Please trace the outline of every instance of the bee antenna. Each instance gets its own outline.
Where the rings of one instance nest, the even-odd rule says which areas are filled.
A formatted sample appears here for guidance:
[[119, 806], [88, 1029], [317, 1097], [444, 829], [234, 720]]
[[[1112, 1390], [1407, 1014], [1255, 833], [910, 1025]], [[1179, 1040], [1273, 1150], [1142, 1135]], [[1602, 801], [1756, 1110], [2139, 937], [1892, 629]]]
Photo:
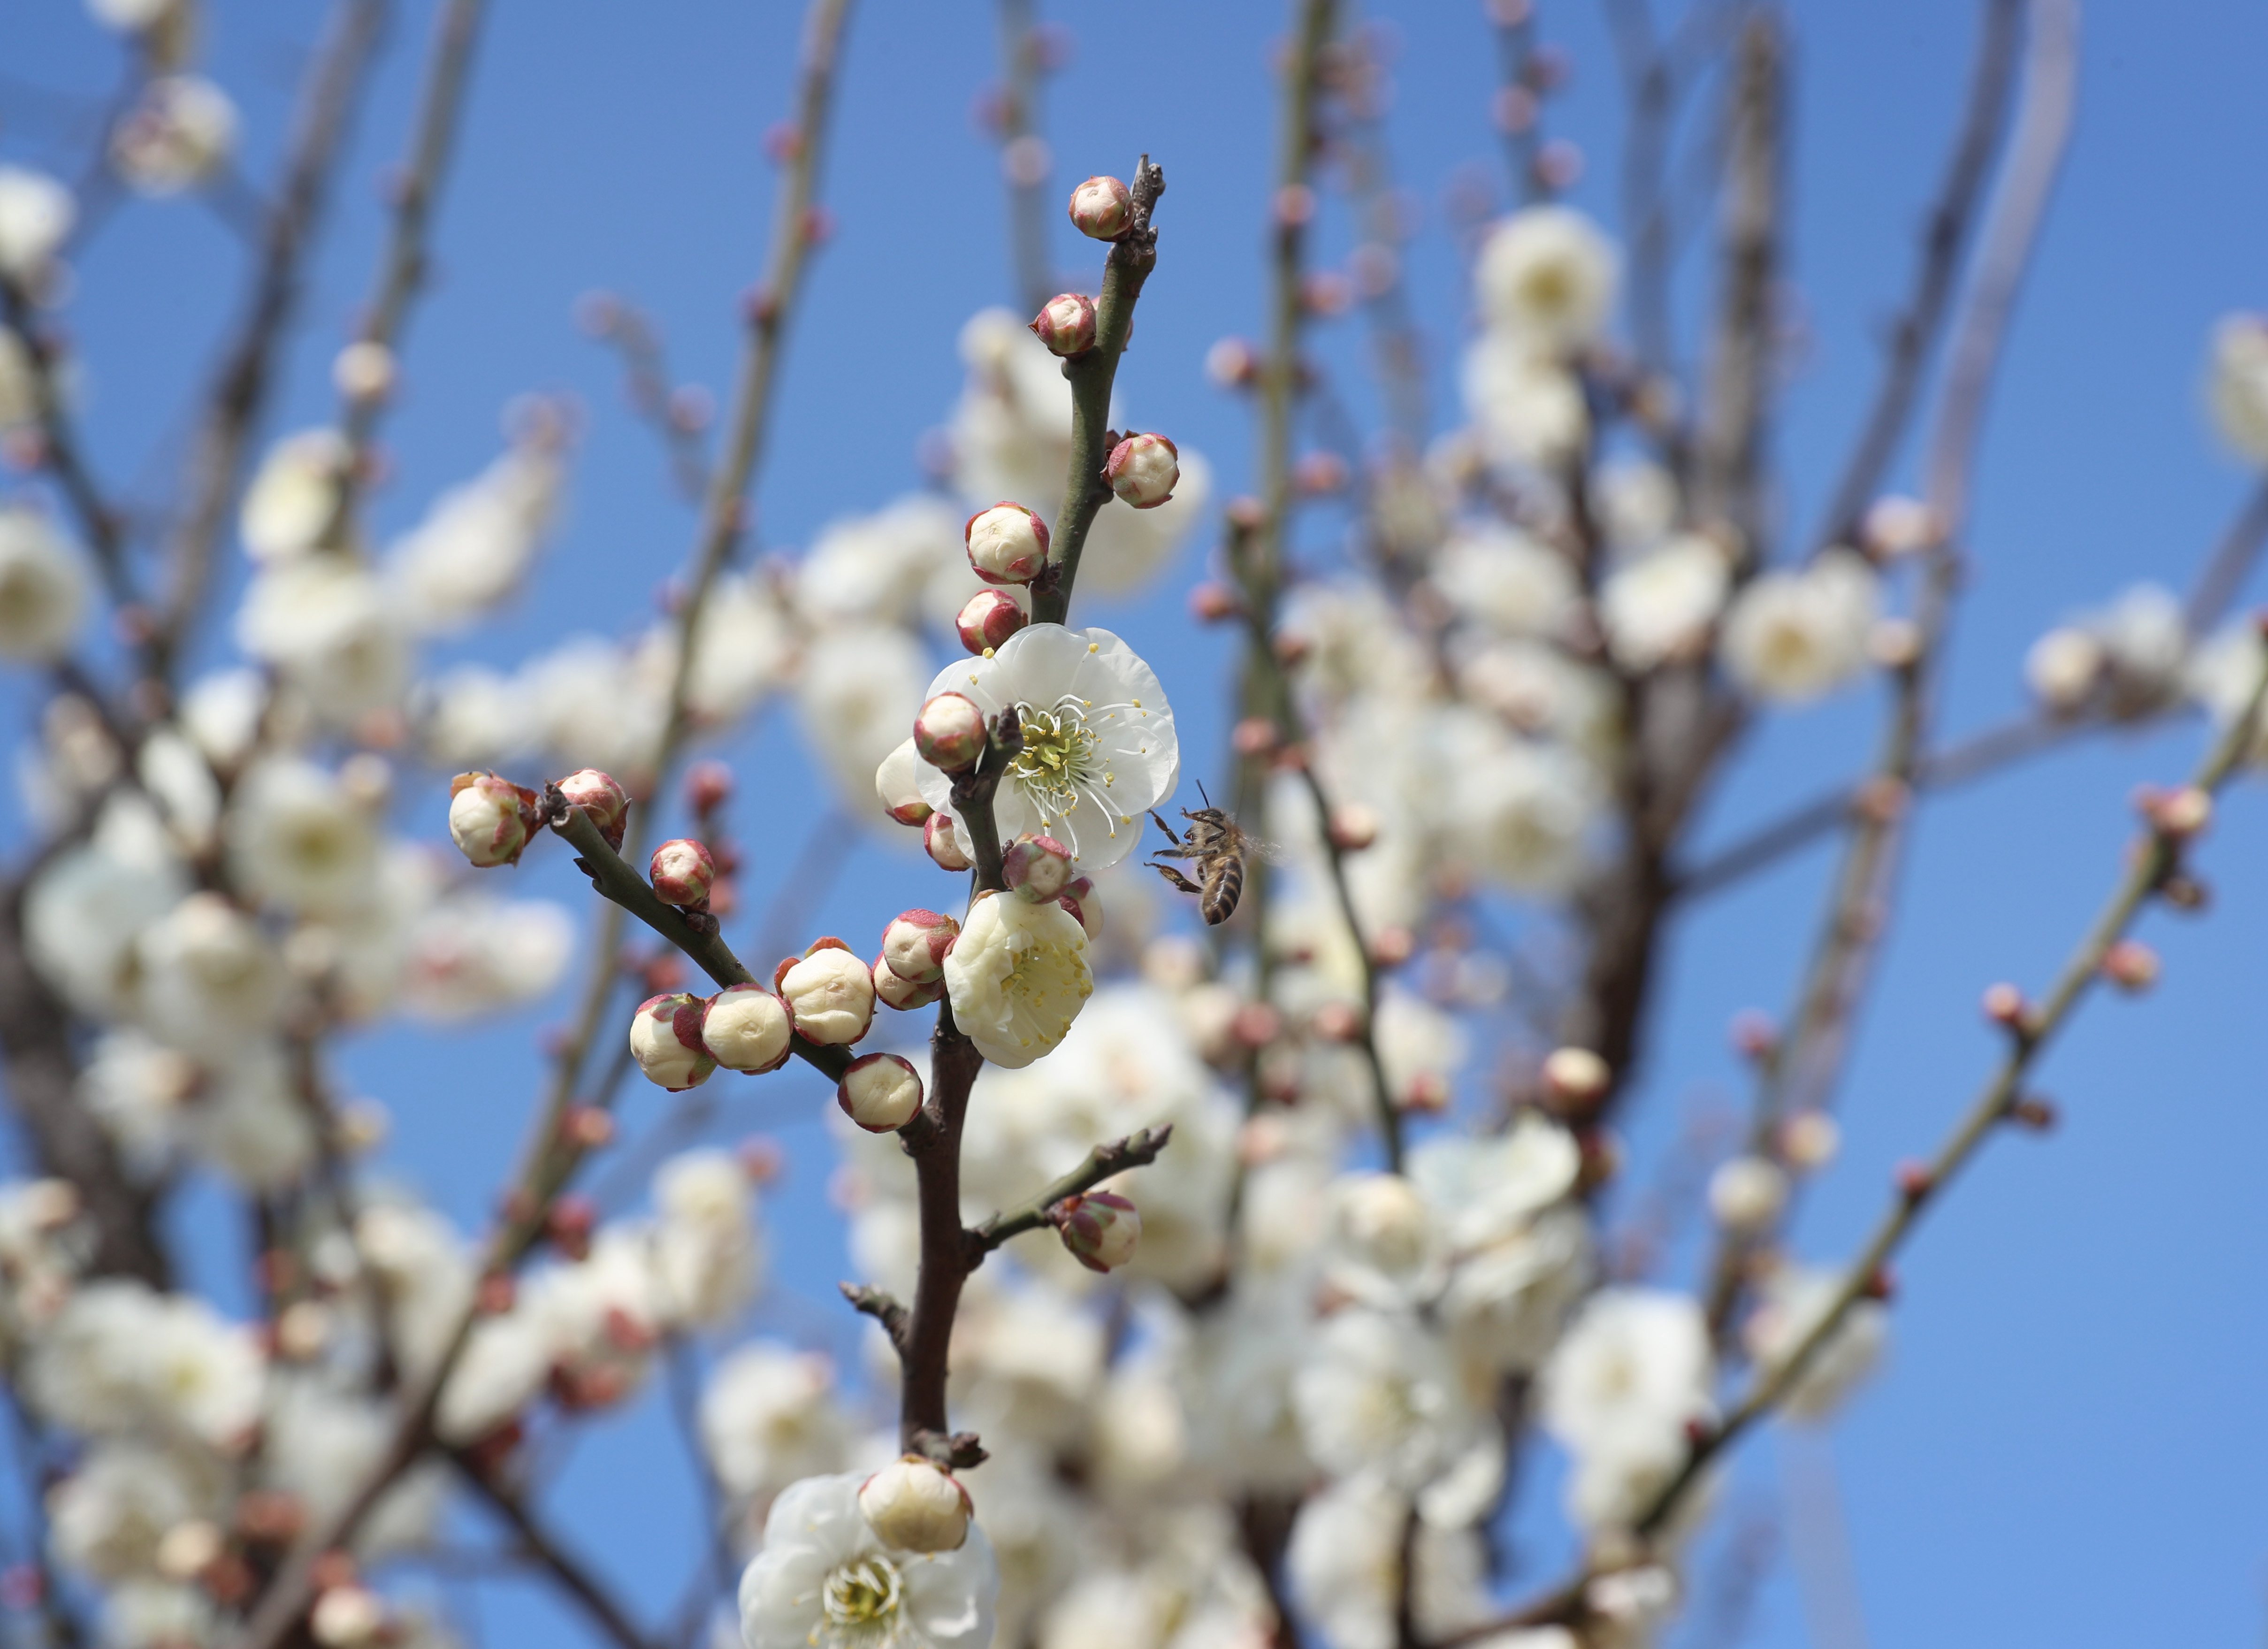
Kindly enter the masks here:
[[1207, 794], [1201, 780], [1197, 781], [1200, 792], [1201, 797], [1204, 802], [1207, 808], [1211, 808], [1209, 794]]

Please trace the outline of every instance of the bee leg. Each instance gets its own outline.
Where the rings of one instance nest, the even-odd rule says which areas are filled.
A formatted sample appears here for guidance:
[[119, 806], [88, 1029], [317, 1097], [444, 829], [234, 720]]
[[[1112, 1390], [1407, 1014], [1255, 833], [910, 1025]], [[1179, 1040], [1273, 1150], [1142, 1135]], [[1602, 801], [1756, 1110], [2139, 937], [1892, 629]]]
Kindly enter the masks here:
[[1152, 808], [1148, 814], [1165, 834], [1178, 847], [1182, 845], [1182, 839]]
[[1151, 867], [1179, 891], [1194, 895], [1202, 893], [1202, 888], [1173, 867], [1152, 862]]

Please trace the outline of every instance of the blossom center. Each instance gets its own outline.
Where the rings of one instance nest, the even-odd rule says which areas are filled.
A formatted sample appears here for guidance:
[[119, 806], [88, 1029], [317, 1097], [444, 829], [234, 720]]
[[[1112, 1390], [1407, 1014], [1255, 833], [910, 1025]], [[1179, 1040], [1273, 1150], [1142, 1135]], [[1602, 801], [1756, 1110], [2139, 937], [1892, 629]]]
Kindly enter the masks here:
[[893, 1624], [901, 1605], [902, 1584], [898, 1570], [886, 1556], [873, 1553], [831, 1571], [822, 1586], [822, 1605], [828, 1624], [839, 1627], [862, 1627], [886, 1632]]

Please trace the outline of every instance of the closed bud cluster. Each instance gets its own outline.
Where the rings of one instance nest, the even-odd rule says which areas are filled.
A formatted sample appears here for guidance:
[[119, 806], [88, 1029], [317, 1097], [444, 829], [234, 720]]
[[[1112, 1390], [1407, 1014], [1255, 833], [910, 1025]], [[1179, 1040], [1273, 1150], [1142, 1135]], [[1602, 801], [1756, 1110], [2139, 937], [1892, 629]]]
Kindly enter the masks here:
[[932, 860], [942, 869], [951, 872], [965, 872], [970, 869], [972, 861], [960, 847], [954, 821], [949, 815], [933, 813], [924, 823], [924, 847]]
[[666, 904], [684, 908], [702, 906], [707, 901], [718, 871], [713, 856], [703, 844], [692, 839], [677, 839], [663, 843], [654, 851], [650, 862], [650, 878], [656, 896]]
[[1069, 849], [1053, 838], [1043, 834], [1027, 834], [1010, 846], [1003, 858], [1004, 880], [1007, 888], [1032, 903], [1048, 903], [1058, 898], [1071, 879], [1071, 856]]
[[1077, 186], [1069, 199], [1068, 212], [1071, 221], [1087, 237], [1103, 240], [1115, 240], [1123, 234], [1132, 221], [1133, 202], [1130, 189], [1123, 181], [1112, 176], [1094, 176]]
[[709, 1000], [701, 1025], [701, 1040], [709, 1055], [719, 1065], [740, 1073], [760, 1074], [778, 1069], [789, 1057], [795, 1021], [784, 1000], [755, 983], [743, 983], [728, 987]]
[[959, 932], [959, 923], [941, 913], [918, 908], [902, 912], [887, 925], [881, 938], [881, 960], [902, 980], [924, 986], [942, 978], [944, 960]]
[[1142, 1225], [1138, 1211], [1130, 1200], [1111, 1192], [1094, 1191], [1064, 1199], [1051, 1211], [1065, 1248], [1088, 1269], [1107, 1273], [1130, 1261], [1138, 1243]]
[[987, 734], [983, 714], [975, 702], [960, 693], [946, 692], [927, 700], [917, 716], [913, 731], [913, 742], [922, 759], [946, 773], [962, 772], [974, 765], [985, 748]]
[[1740, 1156], [1721, 1164], [1709, 1182], [1708, 1196], [1711, 1211], [1721, 1227], [1738, 1235], [1752, 1235], [1768, 1229], [1786, 1208], [1789, 1187], [1786, 1172], [1773, 1162], [1758, 1156]]
[[945, 987], [941, 973], [938, 979], [924, 984], [906, 980], [892, 969], [886, 958], [877, 957], [870, 970], [877, 998], [886, 1006], [896, 1010], [906, 1011], [933, 1004], [944, 995]]
[[704, 1044], [702, 1032], [705, 1005], [702, 998], [681, 991], [650, 997], [636, 1011], [630, 1032], [630, 1053], [648, 1079], [669, 1091], [682, 1091], [703, 1083], [712, 1074], [717, 1063]]
[[843, 1113], [859, 1128], [872, 1133], [891, 1132], [905, 1126], [921, 1108], [924, 1094], [921, 1078], [910, 1062], [894, 1054], [874, 1053], [852, 1060], [838, 1086], [837, 1101]]
[[989, 588], [978, 592], [962, 607], [956, 617], [956, 630], [962, 645], [971, 654], [986, 655], [998, 648], [1027, 623], [1026, 616], [1014, 599], [999, 588]]
[[931, 817], [932, 810], [920, 795], [917, 774], [921, 758], [914, 740], [910, 736], [894, 749], [877, 767], [875, 784], [877, 794], [886, 814], [895, 823], [917, 827]]
[[1004, 501], [973, 514], [965, 524], [964, 537], [968, 562], [978, 577], [992, 586], [1027, 584], [1046, 567], [1050, 535], [1047, 524], [1036, 513], [1020, 504]]
[[623, 840], [630, 802], [628, 793], [619, 782], [600, 770], [587, 768], [578, 771], [559, 780], [556, 788], [569, 805], [581, 810], [588, 816], [610, 847], [619, 850]]
[[1565, 1046], [1555, 1050], [1543, 1061], [1542, 1075], [1545, 1090], [1554, 1098], [1572, 1107], [1587, 1109], [1604, 1097], [1611, 1083], [1611, 1071], [1606, 1061], [1593, 1050], [1573, 1046]]
[[1117, 499], [1138, 509], [1153, 508], [1169, 500], [1179, 478], [1177, 447], [1167, 437], [1152, 433], [1130, 434], [1114, 447], [1105, 465], [1105, 477]]
[[2118, 988], [2130, 994], [2141, 994], [2156, 983], [2161, 969], [2160, 958], [2152, 948], [2138, 940], [2123, 939], [2111, 945], [2104, 956], [2100, 968], [2104, 978]]
[[535, 794], [490, 773], [464, 773], [452, 780], [449, 826], [453, 841], [473, 866], [484, 869], [516, 862], [537, 824]]
[[871, 1024], [874, 1009], [874, 985], [869, 967], [837, 939], [828, 936], [816, 942], [801, 958], [783, 961], [776, 972], [775, 986], [792, 1013], [794, 1033], [816, 1045], [849, 1046], [863, 1037]]
[[931, 1460], [909, 1454], [870, 1477], [858, 1492], [858, 1505], [869, 1527], [885, 1547], [909, 1552], [933, 1553], [957, 1550], [964, 1544], [972, 1514], [970, 1497], [955, 1478]]
[[1074, 357], [1093, 349], [1096, 343], [1098, 314], [1093, 299], [1079, 293], [1062, 293], [1049, 299], [1030, 324], [1030, 329], [1054, 356], [1066, 358]]

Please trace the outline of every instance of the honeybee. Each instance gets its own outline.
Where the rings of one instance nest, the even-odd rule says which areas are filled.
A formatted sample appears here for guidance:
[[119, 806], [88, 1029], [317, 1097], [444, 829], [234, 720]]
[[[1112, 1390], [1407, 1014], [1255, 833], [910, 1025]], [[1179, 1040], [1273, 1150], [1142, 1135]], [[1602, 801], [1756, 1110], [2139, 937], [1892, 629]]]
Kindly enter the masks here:
[[[1198, 810], [1182, 810], [1182, 816], [1189, 822], [1186, 838], [1179, 834], [1152, 809], [1150, 815], [1174, 846], [1154, 854], [1148, 862], [1176, 890], [1199, 897], [1199, 909], [1209, 926], [1227, 921], [1238, 905], [1245, 877], [1245, 860], [1248, 854], [1272, 862], [1278, 855], [1273, 845], [1249, 836], [1226, 810], [1213, 806], [1199, 785], [1206, 806]], [[1195, 861], [1200, 880], [1194, 881], [1161, 859]]]

